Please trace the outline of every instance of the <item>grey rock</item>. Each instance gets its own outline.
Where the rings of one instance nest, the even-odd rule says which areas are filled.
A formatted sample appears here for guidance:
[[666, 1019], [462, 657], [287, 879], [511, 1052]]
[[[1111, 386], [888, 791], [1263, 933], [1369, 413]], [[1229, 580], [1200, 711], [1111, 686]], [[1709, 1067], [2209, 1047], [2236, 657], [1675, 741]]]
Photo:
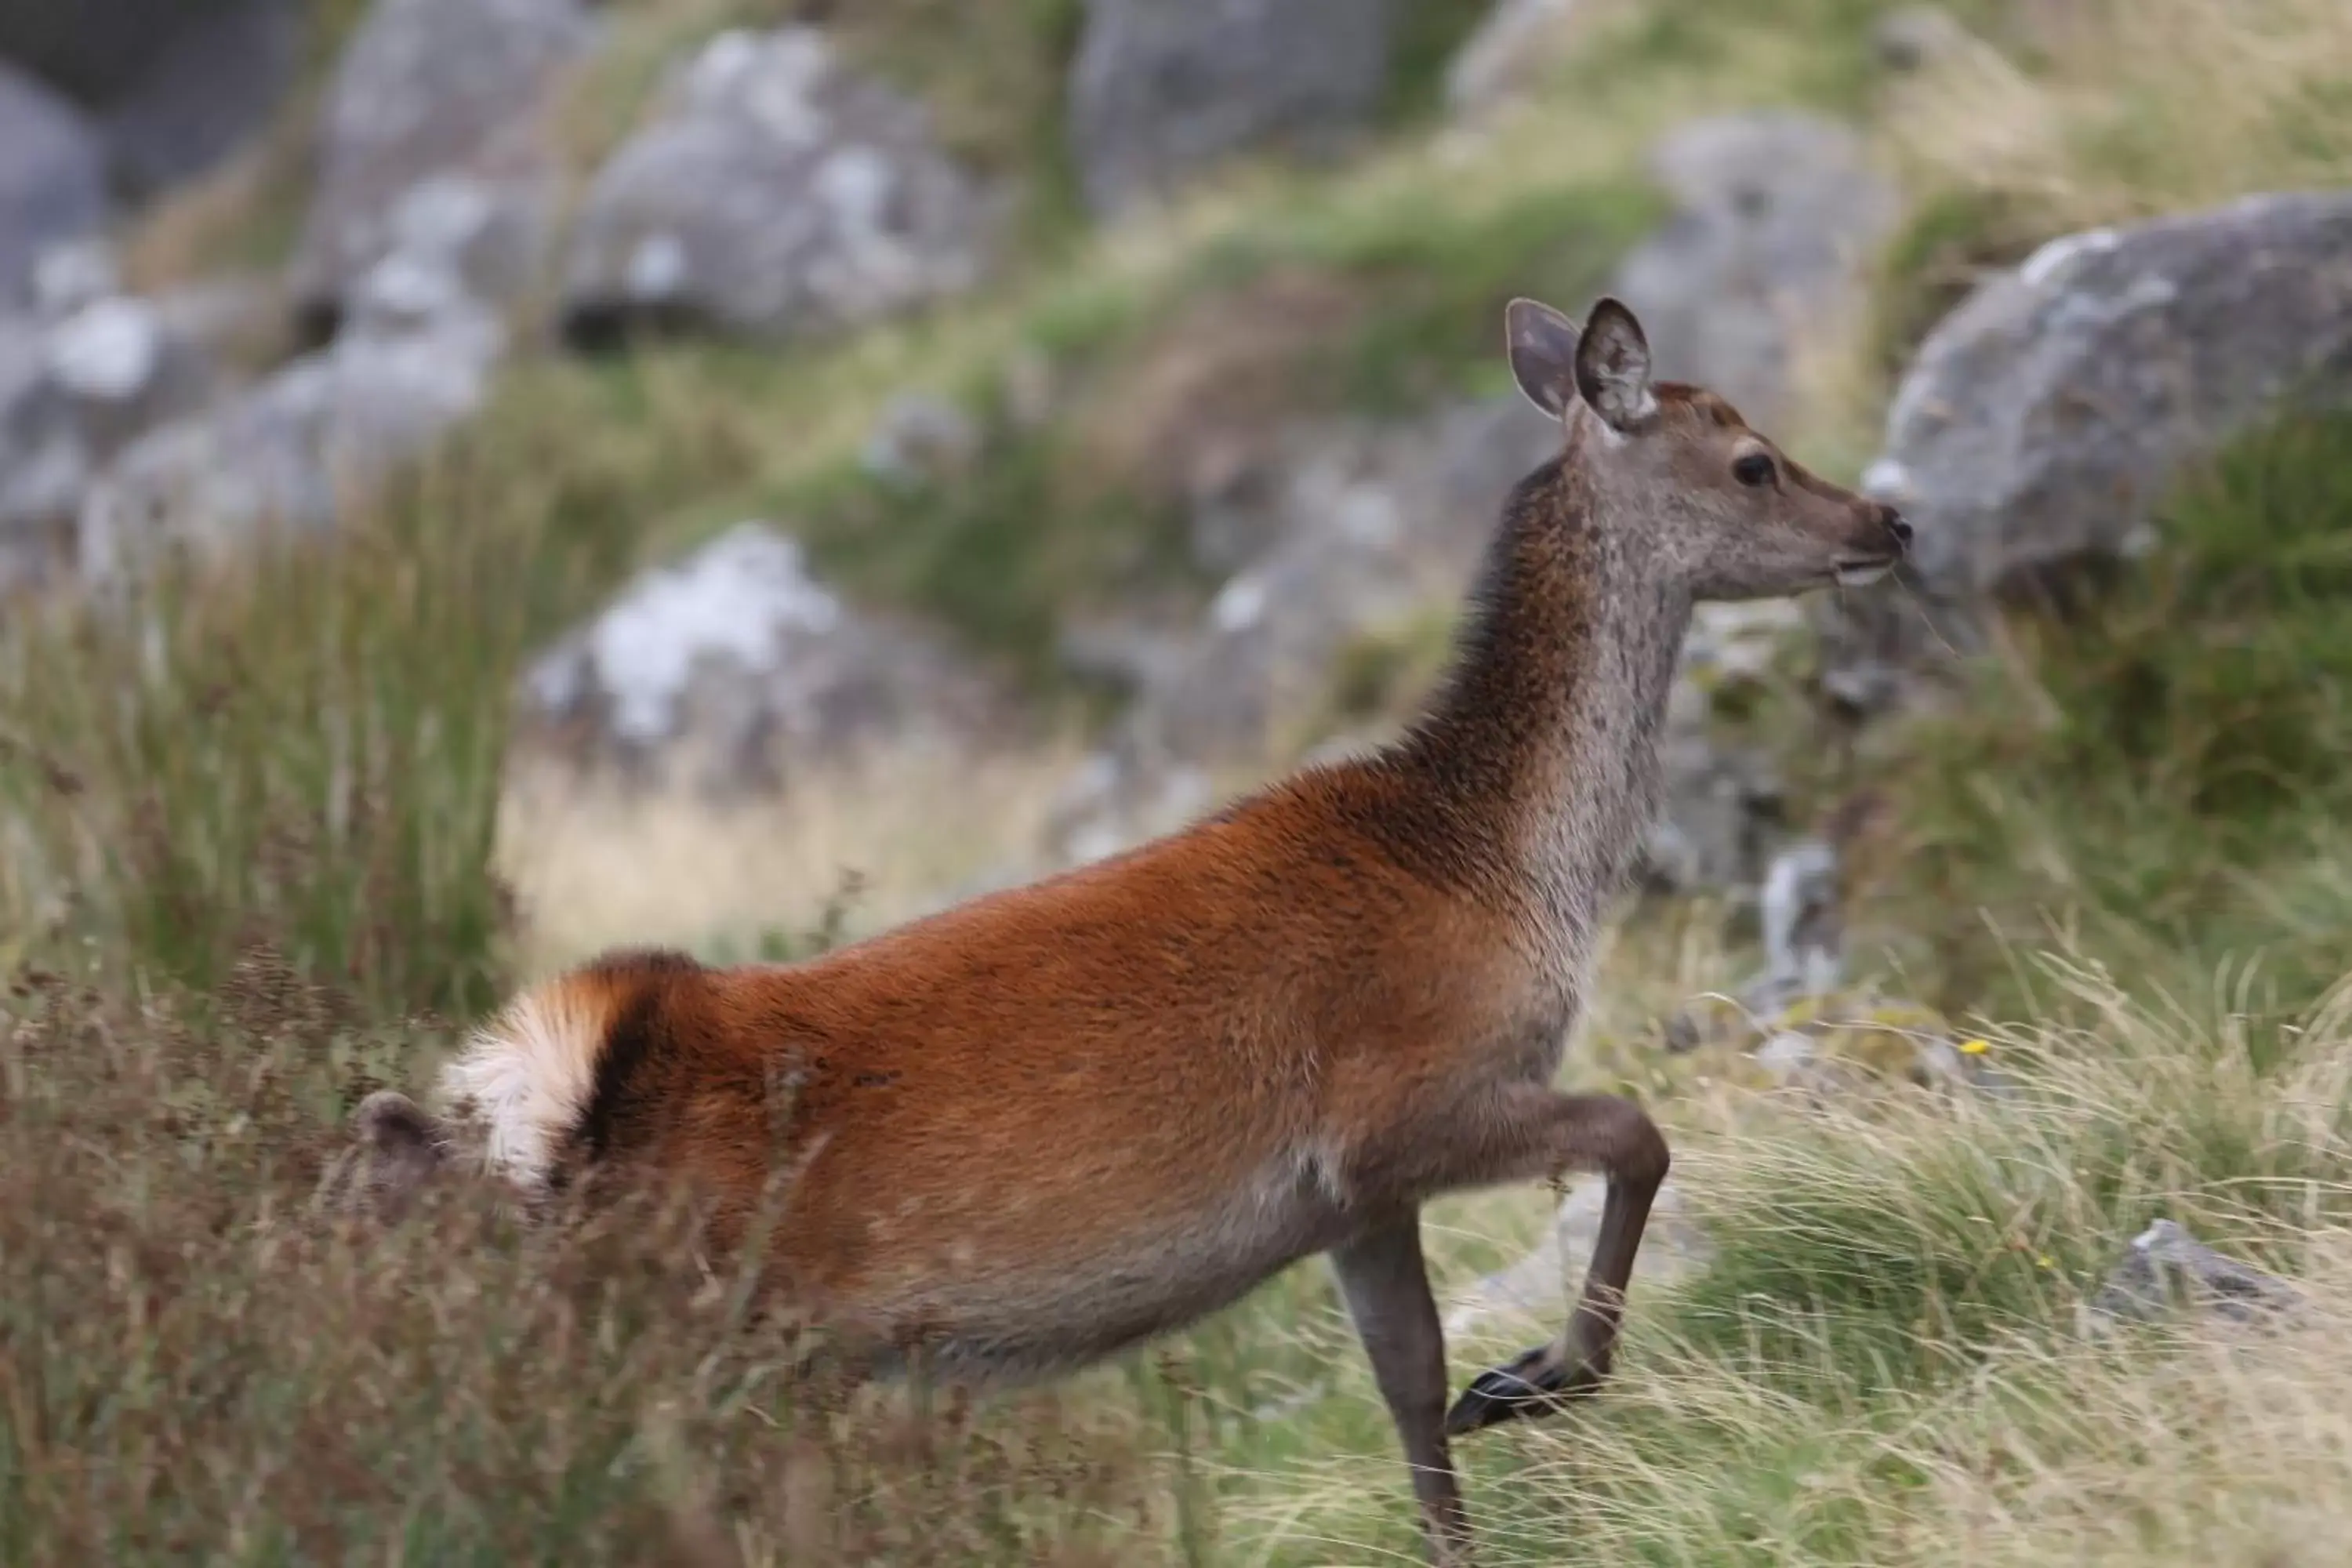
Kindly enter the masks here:
[[[1450, 1303], [1442, 1323], [1449, 1337], [1477, 1330], [1500, 1330], [1521, 1323], [1544, 1325], [1556, 1332], [1580, 1287], [1596, 1241], [1606, 1193], [1605, 1182], [1588, 1178], [1565, 1196], [1546, 1235], [1526, 1256], [1504, 1269], [1482, 1278]], [[1671, 1178], [1659, 1188], [1631, 1277], [1635, 1285], [1662, 1289], [1704, 1268], [1713, 1256], [1713, 1246], [1689, 1213], [1680, 1188]]]
[[1792, 1079], [1816, 1062], [1820, 1051], [1810, 1036], [1795, 1031], [1781, 1031], [1772, 1035], [1760, 1043], [1751, 1054], [1758, 1064], [1782, 1079]]
[[1087, 202], [1098, 215], [1115, 216], [1168, 195], [1187, 179], [1242, 153], [1275, 151], [1321, 157], [1347, 144], [1377, 114], [1388, 84], [1395, 0], [1087, 0], [1082, 37], [1071, 71], [1067, 120], [1069, 145]]
[[1869, 163], [1862, 139], [1843, 125], [1790, 111], [1765, 110], [1694, 121], [1664, 137], [1650, 153], [1654, 175], [1676, 205], [1671, 218], [1621, 262], [1613, 287], [1643, 319], [1660, 376], [1705, 384], [1732, 402], [1759, 428], [1773, 428], [1789, 412], [1803, 336], [1860, 299], [1862, 271], [1901, 216], [1897, 192]]
[[1457, 116], [1473, 117], [1517, 95], [1532, 84], [1570, 35], [1570, 24], [1578, 10], [1576, 0], [1497, 0], [1490, 12], [1461, 47], [1448, 65], [1444, 83], [1446, 105]]
[[1727, 742], [1710, 733], [1702, 722], [1675, 722], [1671, 720], [1660, 741], [1663, 792], [1659, 813], [1644, 837], [1636, 873], [1650, 889], [1668, 895], [1751, 889], [1760, 870], [1783, 795], [1782, 782], [1769, 755], [1760, 747]]
[[1097, 860], [1155, 836], [1176, 830], [1208, 809], [1214, 799], [1209, 776], [1200, 768], [1182, 763], [1145, 764], [1129, 753], [1108, 748], [1088, 755], [1062, 784], [1049, 807], [1042, 847], [1050, 866], [1068, 867]]
[[101, 236], [91, 237], [45, 247], [30, 271], [28, 294], [30, 309], [37, 316], [53, 320], [121, 291], [120, 262], [111, 245]]
[[734, 31], [717, 37], [673, 75], [648, 121], [598, 173], [585, 199], [567, 263], [564, 305], [567, 336], [583, 346], [597, 345], [640, 325], [686, 325], [769, 339], [819, 335], [881, 319], [971, 287], [985, 275], [995, 204], [937, 147], [924, 108], [891, 89], [846, 69], [818, 29], [795, 25], [766, 33]]
[[151, 301], [110, 292], [87, 297], [59, 289], [49, 295], [57, 313], [0, 319], [0, 593], [35, 585], [71, 569], [76, 522], [91, 482], [103, 465], [147, 430], [198, 407], [218, 382], [214, 363], [195, 340]]
[[58, 90], [83, 104], [106, 104], [121, 99], [177, 44], [184, 29], [212, 25], [217, 17], [243, 9], [252, 0], [10, 0], [0, 7], [0, 57], [55, 85]]
[[550, 247], [562, 184], [544, 121], [560, 76], [593, 41], [583, 0], [376, 0], [338, 65], [317, 130], [317, 186], [290, 270], [295, 303], [321, 337], [341, 318], [359, 280], [388, 258], [409, 251], [457, 274], [469, 291], [493, 305], [511, 306], [535, 285]]
[[267, 126], [285, 98], [301, 64], [304, 16], [296, 0], [218, 0], [188, 5], [96, 109], [115, 184], [131, 199], [139, 200], [202, 174], [215, 165]]
[[1801, 996], [1823, 994], [1838, 986], [1843, 977], [1843, 952], [1839, 863], [1835, 850], [1824, 840], [1807, 837], [1776, 854], [1764, 878], [1759, 902], [1766, 960], [1763, 973], [1748, 994], [1748, 1005], [1759, 1014], [1773, 1015]]
[[399, 466], [420, 457], [451, 427], [480, 407], [506, 340], [502, 326], [486, 309], [468, 303], [426, 322], [394, 325], [376, 315], [359, 315], [328, 347], [302, 356], [249, 389], [148, 433], [131, 444], [89, 493], [81, 509], [79, 550], [82, 574], [101, 585], [136, 575], [162, 552], [184, 552], [203, 560], [222, 560], [265, 528], [325, 530]]
[[48, 374], [43, 331], [37, 321], [0, 317], [0, 600], [24, 588], [38, 586], [70, 558], [71, 519], [89, 478], [89, 456], [74, 430], [64, 401]]
[[2340, 403], [2352, 390], [2352, 191], [2258, 195], [2221, 207], [2067, 236], [1974, 291], [1924, 342], [1890, 409], [1884, 454], [1865, 479], [1874, 491], [1900, 500], [1917, 531], [1914, 565], [1919, 578], [1937, 591], [1990, 592], [2075, 559], [2126, 554], [2143, 543], [2150, 507], [2183, 468], [2284, 401]]
[[108, 219], [109, 199], [103, 151], [93, 126], [71, 103], [41, 83], [0, 61], [0, 310], [26, 300], [34, 269], [47, 249], [96, 234]]
[[644, 781], [692, 768], [701, 787], [719, 794], [788, 784], [793, 773], [851, 762], [868, 746], [966, 748], [1004, 725], [1003, 695], [955, 650], [920, 630], [856, 607], [810, 575], [797, 541], [763, 522], [741, 523], [679, 563], [650, 571], [622, 592], [601, 614], [536, 658], [525, 675], [522, 706], [526, 735], [587, 768], [612, 765], [625, 777]]
[[2067, 235], [1978, 288], [1924, 342], [1890, 408], [1883, 453], [1864, 476], [1864, 488], [1901, 507], [1917, 531], [1905, 594], [1858, 596], [1821, 605], [1825, 668], [1833, 695], [1864, 713], [1904, 702], [1953, 655], [1980, 648], [1986, 610], [2000, 600], [2031, 597], [2085, 565], [2126, 559], [2149, 545], [2152, 510], [2180, 476], [2238, 434], [2288, 407], [2341, 406], [2352, 394], [2352, 191], [2270, 194], [2123, 226]]
[[1464, 593], [1511, 485], [1556, 449], [1557, 428], [1514, 396], [1452, 406], [1405, 423], [1356, 420], [1302, 425], [1276, 442], [1266, 469], [1246, 487], [1260, 511], [1238, 531], [1262, 542], [1255, 562], [1229, 578], [1212, 600], [1182, 659], [1166, 668], [1140, 698], [1129, 721], [1127, 744], [1140, 752], [1203, 763], [1261, 758], [1278, 729], [1311, 710], [1325, 695], [1334, 658], [1349, 641], [1416, 615], [1452, 609]]
[[2305, 1302], [2301, 1292], [2284, 1280], [2224, 1256], [2201, 1244], [2172, 1219], [2158, 1219], [2134, 1239], [2086, 1307], [2093, 1329], [2126, 1320], [2149, 1321], [2160, 1318], [2184, 1305], [2235, 1323], [2249, 1324], [2295, 1313]]
[[1637, 872], [1652, 889], [1668, 893], [1729, 892], [1744, 897], [1764, 873], [1765, 860], [1779, 835], [1784, 784], [1769, 747], [1725, 716], [1761, 687], [1780, 651], [1805, 632], [1803, 611], [1790, 600], [1696, 605], [1681, 656], [1660, 744], [1664, 788], [1660, 813], [1646, 835]]

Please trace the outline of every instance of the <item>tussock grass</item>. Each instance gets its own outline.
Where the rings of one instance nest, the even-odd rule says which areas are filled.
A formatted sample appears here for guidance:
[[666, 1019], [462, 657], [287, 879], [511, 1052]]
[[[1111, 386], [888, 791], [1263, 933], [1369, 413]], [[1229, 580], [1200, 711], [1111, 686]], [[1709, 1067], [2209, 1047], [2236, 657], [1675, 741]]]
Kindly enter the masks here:
[[58, 605], [14, 625], [0, 648], [0, 793], [12, 815], [0, 870], [5, 928], [20, 945], [52, 927], [131, 968], [207, 988], [247, 941], [268, 941], [304, 970], [360, 992], [373, 1007], [476, 1009], [495, 997], [506, 915], [490, 861], [513, 677], [527, 649], [578, 611], [585, 547], [546, 552], [548, 520], [527, 471], [500, 469], [512, 510], [488, 520], [467, 517], [455, 496], [484, 459], [478, 449], [417, 477], [332, 546], [281, 539], [232, 578], [194, 568], [168, 572], [118, 602]]
[[[2247, 1541], [2306, 1503], [2326, 1510], [2352, 1461], [2324, 1394], [2265, 1405], [2279, 1379], [2342, 1376], [2327, 1328], [2352, 1307], [2352, 1017], [2342, 988], [2290, 1025], [2140, 1004], [2094, 966], [2055, 963], [2052, 978], [2074, 993], [2084, 1024], [1999, 1031], [1993, 1050], [2019, 1081], [2014, 1099], [1952, 1098], [1904, 1088], [1875, 1100], [1809, 1109], [1771, 1097], [1678, 1116], [1676, 1183], [1716, 1249], [1708, 1266], [1668, 1289], [1636, 1289], [1617, 1384], [1576, 1415], [1462, 1444], [1491, 1556], [1501, 1563], [1557, 1563], [1565, 1550], [1640, 1563], [1900, 1563], [1966, 1560], [1979, 1542], [2000, 1542], [2002, 1561], [2061, 1563], [2076, 1545], [2184, 1563], [2210, 1541]], [[1362, 1493], [1360, 1478], [1385, 1443], [1368, 1375], [1343, 1356], [1339, 1384], [1316, 1411], [1313, 1452], [1231, 1506], [1278, 1562], [1373, 1561], [1412, 1548], [1410, 1510]], [[2315, 1304], [2313, 1323], [2284, 1339], [2235, 1338], [2189, 1320], [2086, 1337], [2077, 1315], [2128, 1238], [2158, 1215], [2299, 1281]], [[1517, 1349], [1517, 1326], [1453, 1348], [1457, 1378]], [[2137, 1506], [2121, 1520], [2065, 1491], [2058, 1477], [2100, 1480]], [[1451, 1278], [1465, 1268], [1444, 1238], [1460, 1209], [1430, 1226]], [[2276, 1473], [2242, 1460], [2251, 1453], [2279, 1457]]]
[[462, 1184], [440, 1188], [395, 1229], [352, 1226], [311, 1205], [339, 1116], [385, 1077], [407, 1082], [446, 1042], [433, 1029], [352, 1024], [351, 1007], [257, 949], [200, 1005], [167, 989], [134, 1005], [105, 999], [110, 975], [23, 974], [0, 1016], [0, 1558], [12, 1563], [319, 1562], [783, 1563], [814, 1562], [1103, 1563], [1178, 1561], [1170, 1391], [1152, 1370], [960, 1412], [912, 1398], [787, 1383], [794, 1342], [750, 1318], [734, 1275], [702, 1269], [695, 1215], [646, 1198], [563, 1231], [530, 1230]]

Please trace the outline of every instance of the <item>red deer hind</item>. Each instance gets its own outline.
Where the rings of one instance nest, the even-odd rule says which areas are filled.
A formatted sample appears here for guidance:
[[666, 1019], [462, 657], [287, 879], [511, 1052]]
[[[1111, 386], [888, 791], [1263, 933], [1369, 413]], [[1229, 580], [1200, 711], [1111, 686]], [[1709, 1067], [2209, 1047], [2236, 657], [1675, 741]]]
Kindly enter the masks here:
[[[534, 1193], [586, 1166], [621, 1164], [683, 1178], [740, 1232], [790, 1159], [769, 1234], [773, 1293], [803, 1315], [890, 1343], [919, 1326], [940, 1374], [968, 1383], [1058, 1374], [1194, 1322], [1307, 1254], [1328, 1251], [1401, 1441], [1434, 1558], [1466, 1563], [1472, 1540], [1448, 1441], [1595, 1387], [1609, 1373], [1631, 1268], [1670, 1152], [1633, 1101], [1552, 1087], [1602, 921], [1658, 801], [1657, 733], [1692, 605], [1873, 581], [1902, 557], [1910, 531], [1892, 510], [1808, 473], [1705, 389], [1652, 379], [1644, 333], [1622, 303], [1601, 299], [1581, 329], [1546, 305], [1516, 300], [1506, 313], [1507, 359], [1521, 392], [1562, 426], [1559, 454], [1518, 481], [1501, 512], [1449, 674], [1426, 714], [1385, 750], [1294, 773], [1174, 834], [1030, 885], [995, 892], [805, 962], [713, 968], [671, 952], [618, 952], [520, 994], [445, 1072], [447, 1121], [386, 1090], [358, 1113], [361, 1150], [394, 1196], [471, 1138], [490, 1172]], [[1606, 1206], [1586, 1280], [1559, 1337], [1476, 1377], [1449, 1407], [1444, 1347], [1422, 1253], [1417, 1211], [1441, 1193], [1601, 1173]], [[782, 1157], [769, 1119], [782, 1073], [794, 1079]]]

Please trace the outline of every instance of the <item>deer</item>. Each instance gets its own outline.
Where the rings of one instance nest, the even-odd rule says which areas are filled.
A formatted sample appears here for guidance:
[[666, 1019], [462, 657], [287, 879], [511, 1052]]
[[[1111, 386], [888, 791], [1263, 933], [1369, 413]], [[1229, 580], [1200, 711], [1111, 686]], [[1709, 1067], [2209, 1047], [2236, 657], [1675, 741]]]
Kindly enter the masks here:
[[[1911, 530], [1894, 510], [1807, 471], [1705, 387], [1654, 378], [1645, 332], [1625, 303], [1603, 295], [1581, 322], [1524, 297], [1505, 310], [1505, 355], [1517, 391], [1560, 428], [1556, 453], [1510, 488], [1460, 621], [1450, 664], [1420, 713], [1383, 747], [1301, 768], [1159, 837], [792, 962], [717, 966], [664, 947], [617, 949], [520, 992], [441, 1070], [436, 1110], [384, 1089], [358, 1107], [352, 1127], [376, 1195], [393, 1200], [451, 1161], [530, 1194], [564, 1190], [585, 1171], [634, 1167], [691, 1184], [728, 1236], [766, 1215], [760, 1289], [863, 1345], [877, 1375], [905, 1372], [907, 1335], [919, 1333], [938, 1375], [966, 1386], [1055, 1377], [1186, 1328], [1309, 1255], [1325, 1254], [1402, 1450], [1430, 1561], [1461, 1568], [1475, 1544], [1451, 1445], [1477, 1431], [1562, 1408], [1610, 1377], [1636, 1252], [1671, 1156], [1660, 1127], [1633, 1098], [1554, 1087], [1591, 982], [1597, 940], [1660, 799], [1659, 730], [1694, 605], [1872, 583], [1906, 556]], [[1443, 1194], [1599, 1173], [1604, 1210], [1582, 1282], [1556, 1337], [1472, 1378], [1455, 1398], [1419, 1228], [1421, 1207]], [[782, 1134], [774, 1127], [779, 1079], [791, 1088]]]

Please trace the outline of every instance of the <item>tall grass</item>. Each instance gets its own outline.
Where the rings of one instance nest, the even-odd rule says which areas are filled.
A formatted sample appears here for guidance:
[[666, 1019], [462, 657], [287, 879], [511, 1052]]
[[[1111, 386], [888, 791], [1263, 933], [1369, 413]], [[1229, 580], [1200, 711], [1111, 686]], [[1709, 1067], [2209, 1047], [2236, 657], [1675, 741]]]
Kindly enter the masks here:
[[333, 539], [277, 539], [230, 575], [172, 567], [119, 599], [63, 604], [18, 622], [0, 644], [0, 795], [13, 813], [0, 889], [19, 945], [43, 929], [93, 945], [119, 964], [204, 989], [218, 983], [242, 944], [265, 941], [383, 1014], [426, 1007], [463, 1014], [490, 1000], [499, 983], [507, 911], [491, 858], [516, 676], [525, 652], [571, 617], [614, 572], [623, 539], [567, 525], [531, 467], [511, 448], [461, 442], [441, 463], [410, 478]]
[[405, 1082], [443, 1040], [343, 1022], [348, 1007], [255, 950], [192, 1015], [173, 989], [126, 1006], [50, 974], [24, 976], [0, 1011], [0, 1560], [14, 1563], [1087, 1563], [1180, 1562], [1164, 1464], [1170, 1390], [1143, 1364], [1133, 1394], [1064, 1388], [968, 1410], [788, 1379], [795, 1342], [749, 1317], [733, 1273], [703, 1271], [695, 1215], [646, 1199], [562, 1231], [528, 1231], [462, 1183], [436, 1192], [397, 1229], [354, 1228], [311, 1203], [341, 1114], [385, 1076]]

